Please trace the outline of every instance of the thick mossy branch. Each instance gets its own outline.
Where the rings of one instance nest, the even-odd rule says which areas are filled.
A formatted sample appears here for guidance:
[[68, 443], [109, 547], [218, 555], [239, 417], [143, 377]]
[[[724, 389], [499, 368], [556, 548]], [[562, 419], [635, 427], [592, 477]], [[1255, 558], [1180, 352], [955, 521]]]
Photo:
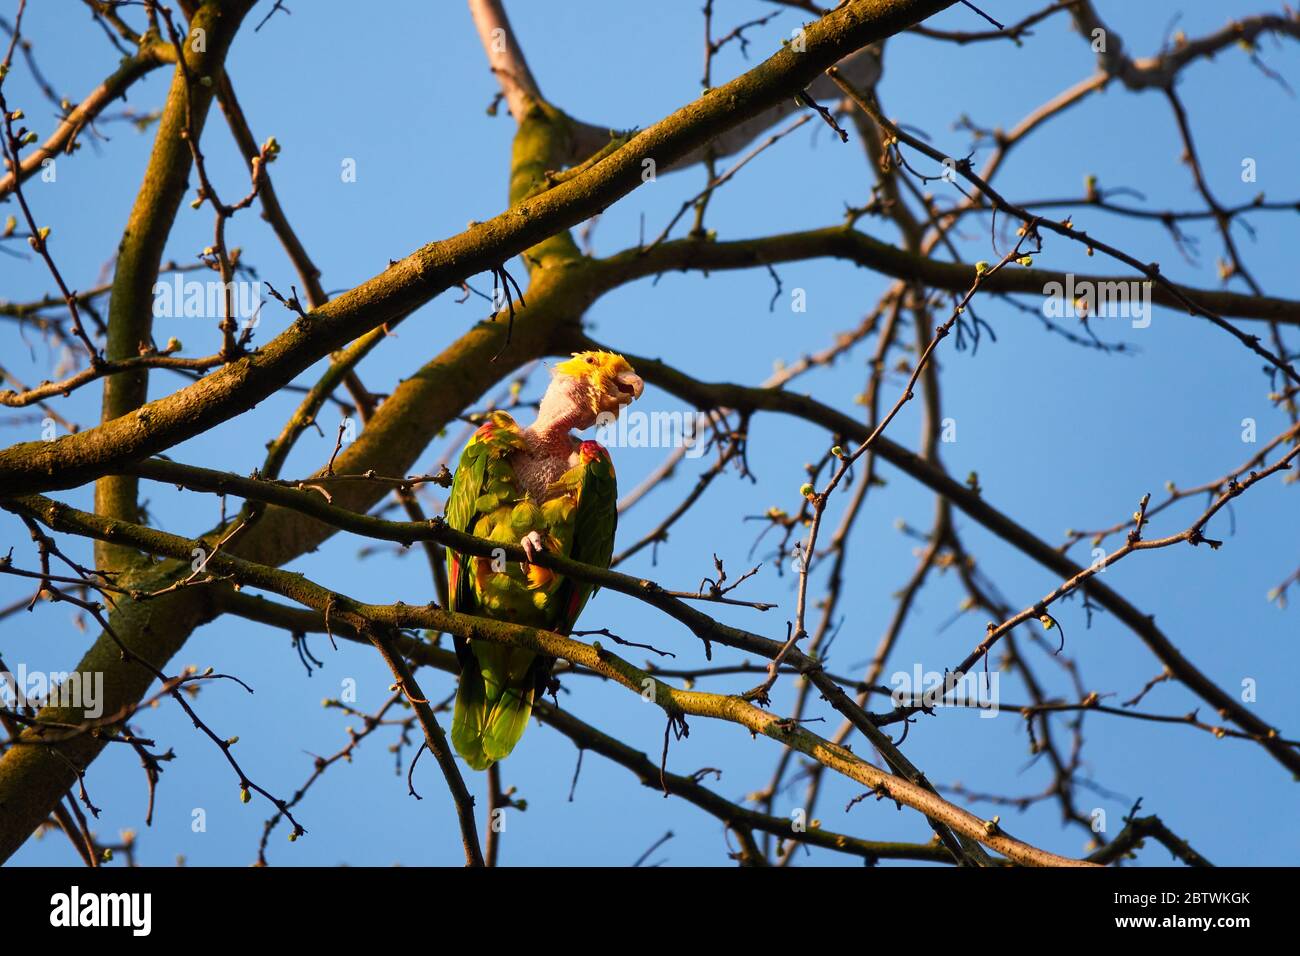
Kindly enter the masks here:
[[[154, 292], [165, 246], [185, 194], [193, 163], [188, 136], [200, 137], [213, 99], [212, 84], [197, 81], [219, 75], [234, 35], [253, 0], [224, 3], [208, 0], [194, 13], [184, 45], [186, 65], [177, 64], [142, 181], [118, 247], [109, 306], [105, 358], [115, 362], [139, 355], [142, 346], [152, 342]], [[104, 378], [100, 420], [107, 422], [136, 411], [147, 400], [149, 369], [145, 366]], [[129, 476], [103, 476], [95, 486], [96, 512], [133, 521], [138, 519], [136, 481]], [[121, 570], [131, 565], [133, 554], [100, 543], [96, 549], [96, 565], [103, 570]], [[190, 37], [203, 37], [202, 44], [190, 41]]]

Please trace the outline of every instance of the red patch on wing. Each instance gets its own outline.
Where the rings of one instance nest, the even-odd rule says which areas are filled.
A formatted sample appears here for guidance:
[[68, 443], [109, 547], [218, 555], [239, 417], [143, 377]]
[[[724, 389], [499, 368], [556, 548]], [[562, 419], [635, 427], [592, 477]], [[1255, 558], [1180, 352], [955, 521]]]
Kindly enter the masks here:
[[565, 611], [564, 619], [567, 623], [569, 630], [576, 624], [578, 616], [580, 612], [581, 596], [579, 589], [574, 587], [568, 601], [568, 606]]

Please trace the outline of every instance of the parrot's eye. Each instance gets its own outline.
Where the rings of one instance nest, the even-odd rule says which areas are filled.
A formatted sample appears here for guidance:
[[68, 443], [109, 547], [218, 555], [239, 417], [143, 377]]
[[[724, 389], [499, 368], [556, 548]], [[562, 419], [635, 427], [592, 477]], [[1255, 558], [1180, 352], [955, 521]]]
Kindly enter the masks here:
[[587, 364], [595, 364], [595, 361], [593, 357], [588, 356], [586, 359]]

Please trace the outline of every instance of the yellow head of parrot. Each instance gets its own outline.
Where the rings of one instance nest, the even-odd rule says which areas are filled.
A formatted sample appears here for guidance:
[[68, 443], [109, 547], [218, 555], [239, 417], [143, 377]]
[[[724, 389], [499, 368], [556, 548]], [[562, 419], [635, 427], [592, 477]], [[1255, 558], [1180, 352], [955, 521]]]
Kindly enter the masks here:
[[586, 387], [580, 389], [594, 417], [607, 413], [616, 415], [620, 409], [642, 395], [644, 383], [624, 357], [612, 352], [595, 350], [573, 353], [571, 358], [555, 366], [552, 373], [556, 378], [567, 377]]

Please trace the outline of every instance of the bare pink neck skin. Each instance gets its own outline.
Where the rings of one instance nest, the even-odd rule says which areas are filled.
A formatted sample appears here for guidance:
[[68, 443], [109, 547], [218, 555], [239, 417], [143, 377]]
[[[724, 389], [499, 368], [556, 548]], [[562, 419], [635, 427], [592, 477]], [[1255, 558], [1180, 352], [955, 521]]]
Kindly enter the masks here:
[[570, 379], [557, 377], [550, 383], [539, 405], [537, 419], [523, 432], [531, 454], [535, 458], [568, 459], [573, 451], [574, 439], [570, 432], [575, 429], [580, 430], [590, 426], [592, 416], [585, 413], [584, 407], [588, 402], [584, 387], [579, 383]]
[[583, 425], [581, 410], [566, 402], [544, 399], [536, 421], [522, 432], [526, 448], [514, 461], [515, 476], [527, 494], [537, 501], [545, 501], [549, 487], [567, 471], [574, 453], [574, 440], [570, 430]]
[[545, 500], [551, 485], [569, 469], [575, 456], [576, 439], [570, 432], [585, 430], [593, 425], [595, 417], [587, 391], [582, 384], [567, 377], [553, 379], [540, 403], [536, 420], [522, 432], [527, 450], [514, 461], [516, 477], [529, 495], [539, 501]]
[[575, 408], [558, 412], [543, 402], [536, 421], [524, 430], [524, 437], [534, 455], [541, 457], [567, 457], [571, 454], [574, 440], [571, 431], [579, 422], [582, 417], [582, 411]]

